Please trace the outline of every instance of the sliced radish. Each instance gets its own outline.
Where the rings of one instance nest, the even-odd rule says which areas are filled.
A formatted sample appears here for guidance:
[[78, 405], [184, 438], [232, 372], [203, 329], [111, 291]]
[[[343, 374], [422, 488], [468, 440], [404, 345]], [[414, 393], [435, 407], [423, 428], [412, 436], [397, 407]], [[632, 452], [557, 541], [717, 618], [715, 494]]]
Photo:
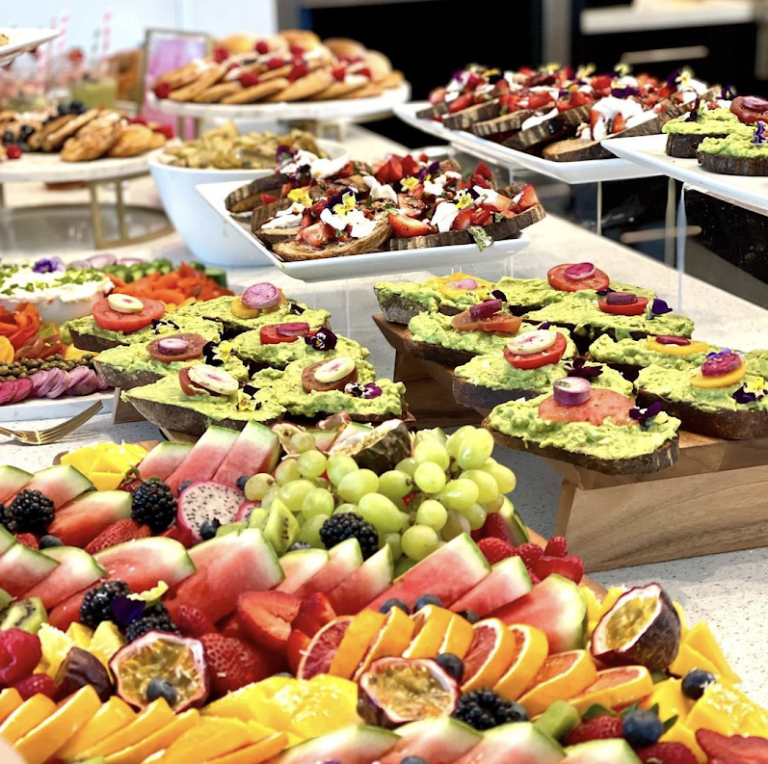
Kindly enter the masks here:
[[664, 345], [687, 346], [691, 344], [691, 339], [669, 335], [656, 335], [653, 339], [660, 344]]
[[189, 367], [189, 379], [193, 384], [218, 394], [228, 396], [233, 395], [238, 391], [239, 387], [237, 380], [228, 373], [213, 366], [204, 364], [196, 366]]
[[526, 355], [530, 355], [542, 352], [550, 348], [555, 342], [557, 338], [557, 333], [549, 330], [537, 330], [521, 334], [511, 339], [507, 344], [508, 351], [513, 354]]
[[348, 357], [342, 357], [329, 361], [316, 369], [314, 375], [316, 380], [322, 384], [330, 384], [345, 378], [354, 371], [356, 365], [354, 360]]
[[128, 314], [139, 313], [144, 309], [144, 305], [142, 301], [129, 295], [117, 294], [110, 294], [107, 299], [110, 308], [116, 312]]
[[477, 288], [478, 284], [476, 280], [471, 278], [467, 278], [454, 281], [447, 282], [447, 286], [459, 290], [472, 290]]
[[267, 282], [263, 282], [248, 287], [244, 292], [241, 299], [244, 305], [249, 308], [262, 310], [275, 307], [279, 304], [281, 297], [279, 290], [273, 285]]
[[567, 278], [573, 280], [578, 280], [591, 277], [595, 271], [595, 266], [591, 263], [586, 262], [572, 265], [563, 271], [563, 275]]
[[189, 346], [189, 341], [180, 337], [172, 337], [159, 340], [158, 344], [158, 348], [163, 354], [174, 355], [185, 353]]
[[469, 309], [470, 316], [473, 318], [483, 318], [488, 317], [496, 313], [502, 309], [502, 301], [499, 299], [491, 299], [472, 306]]
[[291, 323], [278, 324], [276, 327], [276, 331], [278, 335], [288, 337], [294, 337], [303, 336], [309, 333], [311, 329], [309, 324], [304, 322], [289, 322]]
[[637, 303], [638, 299], [636, 294], [626, 292], [614, 291], [608, 293], [605, 299], [608, 305], [628, 305]]
[[702, 365], [701, 370], [702, 375], [707, 376], [721, 376], [727, 374], [740, 368], [743, 363], [742, 357], [735, 353], [720, 353], [710, 358]]

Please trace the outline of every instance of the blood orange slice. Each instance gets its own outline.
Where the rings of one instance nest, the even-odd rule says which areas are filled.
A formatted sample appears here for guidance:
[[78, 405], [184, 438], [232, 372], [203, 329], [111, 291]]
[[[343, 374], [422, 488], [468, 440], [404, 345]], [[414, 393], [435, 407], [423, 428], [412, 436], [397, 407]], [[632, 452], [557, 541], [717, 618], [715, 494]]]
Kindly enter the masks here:
[[493, 687], [508, 670], [514, 654], [515, 640], [506, 625], [498, 619], [493, 618], [480, 621], [473, 626], [473, 640], [464, 658], [464, 682], [462, 686], [462, 692], [484, 687]]
[[650, 694], [653, 690], [653, 681], [648, 670], [641, 666], [628, 666], [609, 669], [598, 672], [596, 681], [577, 696], [568, 701], [580, 712], [584, 712], [590, 705], [599, 704], [608, 708], [619, 708], [633, 703]]
[[410, 643], [415, 627], [415, 622], [398, 607], [393, 607], [387, 614], [384, 622], [371, 644], [353, 677], [354, 681], [358, 681], [360, 677], [370, 666], [376, 660], [387, 657], [400, 657]]
[[347, 616], [335, 619], [327, 624], [316, 633], [299, 664], [297, 678], [302, 679], [310, 679], [319, 674], [328, 673], [333, 660], [347, 630], [354, 620]]
[[537, 673], [533, 680], [531, 689], [522, 696], [519, 701], [526, 709], [531, 717], [541, 714], [556, 700], [569, 700], [578, 695], [597, 680], [597, 671], [591, 655], [586, 650], [574, 650], [549, 656]]
[[501, 680], [495, 685], [494, 690], [507, 700], [516, 701], [528, 689], [547, 658], [549, 648], [546, 636], [543, 632], [534, 627], [526, 625], [513, 625], [508, 627], [514, 641], [514, 645], [511, 664]]
[[328, 674], [346, 679], [350, 679], [363, 659], [377, 633], [379, 632], [385, 621], [385, 615], [377, 611], [365, 610], [355, 617], [352, 623], [346, 631], [333, 659]]

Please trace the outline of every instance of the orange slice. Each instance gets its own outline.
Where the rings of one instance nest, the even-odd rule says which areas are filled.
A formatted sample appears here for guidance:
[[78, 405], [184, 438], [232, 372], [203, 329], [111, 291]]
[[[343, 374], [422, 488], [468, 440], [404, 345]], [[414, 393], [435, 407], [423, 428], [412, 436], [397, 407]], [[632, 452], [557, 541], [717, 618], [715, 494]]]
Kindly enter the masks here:
[[0, 726], [0, 735], [12, 745], [40, 724], [55, 711], [56, 704], [46, 696], [38, 694], [27, 700], [14, 711], [7, 718]]
[[22, 705], [23, 699], [17, 690], [13, 688], [9, 688], [0, 692], [0, 723], [4, 722], [14, 711]]
[[590, 654], [585, 650], [574, 650], [549, 656], [539, 670], [534, 678], [531, 689], [518, 700], [526, 709], [531, 717], [541, 714], [556, 700], [569, 700], [578, 695], [595, 682], [597, 678], [597, 670]]
[[315, 634], [299, 664], [297, 675], [297, 679], [310, 679], [318, 674], [327, 673], [347, 631], [353, 622], [354, 618], [350, 616], [345, 616], [334, 619], [327, 624]]
[[288, 744], [288, 736], [283, 731], [249, 746], [215, 759], [209, 760], [206, 764], [258, 764], [275, 756], [284, 750]]
[[425, 658], [434, 658], [440, 653], [440, 649], [452, 620], [460, 617], [450, 611], [434, 605], [428, 605], [411, 616], [414, 623], [414, 635], [411, 642], [402, 654], [404, 658], [418, 659]]
[[514, 644], [511, 663], [507, 671], [493, 689], [507, 700], [516, 701], [532, 683], [537, 673], [543, 665], [548, 655], [549, 649], [548, 642], [545, 634], [537, 628], [527, 625], [512, 625], [508, 628], [514, 640]]
[[354, 618], [352, 623], [345, 632], [339, 647], [334, 656], [328, 673], [341, 678], [350, 679], [367, 652], [373, 640], [385, 621], [386, 616], [378, 611], [364, 610]]
[[65, 761], [72, 761], [80, 758], [80, 754], [102, 741], [115, 732], [127, 726], [136, 716], [136, 712], [132, 709], [120, 698], [112, 696], [95, 714], [57, 753], [57, 757]]
[[463, 617], [456, 615], [449, 625], [438, 653], [451, 653], [463, 660], [472, 642], [474, 635], [472, 624]]
[[141, 764], [148, 756], [165, 749], [188, 730], [200, 723], [200, 716], [199, 711], [192, 709], [178, 715], [172, 722], [136, 744], [105, 758], [106, 764]]
[[219, 719], [202, 718], [200, 724], [186, 732], [168, 747], [162, 759], [163, 764], [200, 764], [236, 751], [252, 743], [246, 724], [238, 720], [217, 718]]
[[641, 666], [625, 666], [599, 671], [595, 682], [569, 701], [580, 713], [584, 712], [590, 705], [599, 704], [607, 708], [617, 708], [627, 706], [651, 694], [654, 688], [653, 681], [647, 669]]
[[374, 661], [386, 657], [399, 657], [410, 643], [415, 626], [415, 622], [398, 607], [393, 607], [386, 615], [384, 623], [375, 637], [353, 677], [353, 681], [359, 680], [360, 676], [367, 670]]
[[515, 647], [515, 640], [508, 628], [500, 619], [490, 618], [478, 622], [473, 625], [473, 640], [464, 658], [464, 680], [461, 690], [465, 692], [484, 687], [494, 687], [507, 671], [512, 661]]

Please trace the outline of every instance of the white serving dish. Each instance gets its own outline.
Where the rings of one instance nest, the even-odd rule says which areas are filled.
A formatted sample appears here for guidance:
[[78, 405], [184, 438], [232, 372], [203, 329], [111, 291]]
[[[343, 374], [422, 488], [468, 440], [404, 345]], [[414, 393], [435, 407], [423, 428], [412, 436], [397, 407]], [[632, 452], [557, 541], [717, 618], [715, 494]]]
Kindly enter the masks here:
[[35, 50], [38, 46], [53, 39], [61, 34], [61, 30], [57, 29], [29, 28], [20, 28], [0, 27], [0, 32], [10, 39], [8, 43], [0, 46], [0, 65], [5, 65], [23, 53]]

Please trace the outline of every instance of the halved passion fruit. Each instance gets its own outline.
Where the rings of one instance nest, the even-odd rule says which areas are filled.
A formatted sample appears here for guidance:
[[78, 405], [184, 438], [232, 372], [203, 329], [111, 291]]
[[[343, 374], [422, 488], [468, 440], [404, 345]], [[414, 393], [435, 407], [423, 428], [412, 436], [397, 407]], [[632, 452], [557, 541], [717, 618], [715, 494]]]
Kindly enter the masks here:
[[142, 711], [151, 701], [148, 695], [149, 684], [154, 680], [165, 680], [175, 689], [175, 702], [170, 704], [175, 712], [180, 712], [190, 707], [202, 705], [209, 693], [209, 681], [202, 643], [196, 639], [186, 638], [170, 633], [151, 631], [120, 649], [110, 661], [110, 668], [115, 679], [117, 694], [128, 703]]
[[358, 713], [366, 723], [388, 728], [394, 728], [406, 723], [450, 715], [454, 712], [460, 693], [458, 683], [433, 660], [423, 659], [383, 658], [375, 662], [360, 678], [358, 690]]
[[633, 588], [621, 596], [599, 622], [593, 633], [591, 649], [593, 656], [607, 665], [641, 665], [652, 671], [666, 670], [674, 660], [680, 647], [681, 629], [680, 619], [669, 596], [658, 584], [650, 584], [644, 587]]
[[372, 429], [347, 427], [341, 434], [331, 449], [331, 454], [343, 453], [352, 457], [361, 468], [371, 469], [379, 474], [392, 469], [402, 460], [411, 456], [412, 445], [410, 434], [406, 425], [401, 420], [389, 420]]

